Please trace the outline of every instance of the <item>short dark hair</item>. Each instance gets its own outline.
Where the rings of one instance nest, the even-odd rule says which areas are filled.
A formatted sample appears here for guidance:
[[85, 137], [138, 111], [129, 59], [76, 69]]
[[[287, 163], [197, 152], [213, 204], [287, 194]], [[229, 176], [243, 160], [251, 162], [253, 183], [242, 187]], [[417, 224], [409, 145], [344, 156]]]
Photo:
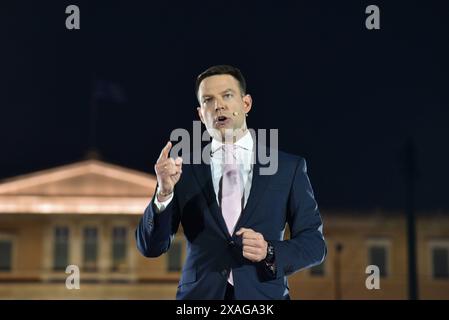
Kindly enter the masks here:
[[197, 77], [195, 87], [195, 92], [198, 97], [198, 92], [200, 84], [205, 78], [216, 75], [230, 75], [234, 77], [238, 81], [241, 93], [244, 95], [246, 94], [246, 82], [244, 76], [238, 68], [228, 65], [216, 65], [209, 68], [203, 72]]

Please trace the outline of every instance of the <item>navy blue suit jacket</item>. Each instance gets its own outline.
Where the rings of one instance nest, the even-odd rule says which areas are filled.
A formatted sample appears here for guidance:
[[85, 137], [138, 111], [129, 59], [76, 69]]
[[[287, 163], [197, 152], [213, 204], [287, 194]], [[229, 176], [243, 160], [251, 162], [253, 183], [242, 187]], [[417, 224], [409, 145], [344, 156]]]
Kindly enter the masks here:
[[[235, 233], [241, 227], [250, 228], [262, 234], [266, 240], [273, 244], [275, 253], [276, 274], [270, 273], [264, 262], [254, 263], [243, 257], [241, 236], [229, 235], [220, 207], [217, 203], [212, 181], [210, 166], [205, 164], [183, 164], [183, 173], [175, 187], [173, 199], [164, 211], [156, 213], [153, 198], [144, 213], [136, 230], [137, 249], [146, 257], [158, 257], [169, 249], [171, 242], [181, 222], [187, 243], [187, 255], [176, 295], [176, 299], [223, 299], [230, 268], [233, 272], [235, 299], [289, 299], [287, 276], [299, 270], [319, 264], [323, 261], [326, 255], [326, 246], [322, 232], [322, 221], [307, 174], [305, 159], [279, 151], [278, 170], [274, 175], [260, 175], [258, 161], [254, 164], [251, 190], [248, 201], [235, 228]], [[290, 229], [290, 239], [283, 241], [286, 222]]]

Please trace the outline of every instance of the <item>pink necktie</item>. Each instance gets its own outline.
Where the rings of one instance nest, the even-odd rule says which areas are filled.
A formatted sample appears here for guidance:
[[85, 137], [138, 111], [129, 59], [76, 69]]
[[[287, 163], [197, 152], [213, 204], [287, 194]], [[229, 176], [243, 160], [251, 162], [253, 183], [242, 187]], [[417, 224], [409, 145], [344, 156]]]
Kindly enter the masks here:
[[[224, 156], [224, 165], [223, 169], [221, 203], [222, 212], [229, 234], [232, 235], [242, 210], [242, 189], [239, 169], [235, 157], [235, 145], [223, 144]], [[227, 280], [233, 285], [232, 269]]]
[[221, 205], [224, 218], [229, 234], [232, 235], [236, 224], [242, 210], [241, 204], [242, 196], [242, 190], [241, 186], [240, 175], [234, 154], [234, 146], [225, 144], [223, 147], [224, 151], [224, 162], [222, 182], [222, 190]]

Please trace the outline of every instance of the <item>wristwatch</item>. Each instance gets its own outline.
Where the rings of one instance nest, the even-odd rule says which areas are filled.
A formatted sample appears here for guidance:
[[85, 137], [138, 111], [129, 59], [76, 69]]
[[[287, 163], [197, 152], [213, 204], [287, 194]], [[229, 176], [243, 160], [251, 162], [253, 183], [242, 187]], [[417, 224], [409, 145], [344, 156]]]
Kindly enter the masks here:
[[265, 262], [268, 264], [273, 264], [275, 260], [275, 256], [274, 249], [273, 245], [269, 242], [267, 242], [268, 246], [267, 247], [267, 254], [265, 258]]

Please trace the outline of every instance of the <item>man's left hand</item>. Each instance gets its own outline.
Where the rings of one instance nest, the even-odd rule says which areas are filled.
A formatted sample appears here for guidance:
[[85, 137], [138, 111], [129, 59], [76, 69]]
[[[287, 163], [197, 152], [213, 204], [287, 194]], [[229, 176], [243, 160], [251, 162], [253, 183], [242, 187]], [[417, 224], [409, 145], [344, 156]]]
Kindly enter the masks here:
[[236, 233], [237, 237], [238, 236], [242, 235], [243, 252], [243, 256], [249, 260], [253, 262], [257, 262], [261, 261], [266, 258], [268, 243], [264, 239], [263, 235], [251, 229], [247, 228], [240, 228]]

